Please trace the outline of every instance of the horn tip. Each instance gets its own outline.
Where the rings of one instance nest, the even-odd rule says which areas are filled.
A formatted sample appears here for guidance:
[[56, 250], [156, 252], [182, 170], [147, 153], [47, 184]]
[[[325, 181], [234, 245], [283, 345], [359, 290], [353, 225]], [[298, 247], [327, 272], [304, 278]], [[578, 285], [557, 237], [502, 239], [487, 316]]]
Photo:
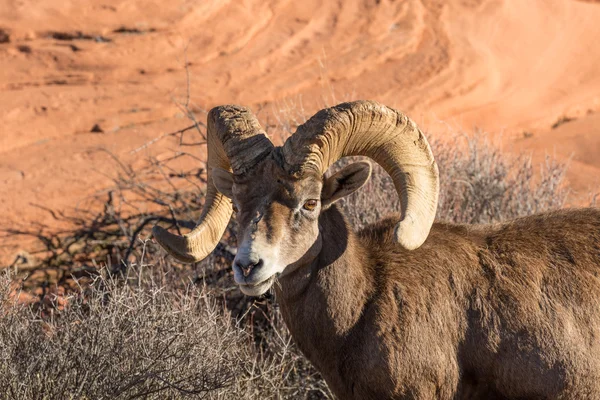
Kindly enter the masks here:
[[407, 250], [411, 251], [417, 249], [424, 243], [428, 236], [429, 230], [424, 231], [423, 227], [418, 225], [413, 217], [409, 214], [397, 224], [394, 230], [394, 237], [397, 243]]
[[187, 248], [187, 238], [183, 236], [179, 236], [171, 233], [165, 229], [157, 225], [152, 228], [152, 236], [166, 252], [178, 260], [185, 263], [191, 263], [199, 261], [198, 259], [183, 249]]

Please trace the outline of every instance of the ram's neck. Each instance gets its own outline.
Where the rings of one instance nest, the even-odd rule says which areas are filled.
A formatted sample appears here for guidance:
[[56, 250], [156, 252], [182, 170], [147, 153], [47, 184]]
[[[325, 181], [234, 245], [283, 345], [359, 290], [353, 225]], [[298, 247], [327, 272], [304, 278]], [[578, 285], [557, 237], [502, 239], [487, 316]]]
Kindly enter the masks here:
[[344, 344], [345, 339], [358, 322], [374, 286], [372, 268], [369, 264], [366, 252], [356, 236], [348, 226], [344, 217], [335, 205], [320, 217], [322, 248], [318, 257], [309, 264], [298, 267], [294, 272], [282, 278], [277, 288], [277, 295], [284, 318], [296, 342], [308, 358], [322, 371], [332, 368], [336, 369], [338, 351]]

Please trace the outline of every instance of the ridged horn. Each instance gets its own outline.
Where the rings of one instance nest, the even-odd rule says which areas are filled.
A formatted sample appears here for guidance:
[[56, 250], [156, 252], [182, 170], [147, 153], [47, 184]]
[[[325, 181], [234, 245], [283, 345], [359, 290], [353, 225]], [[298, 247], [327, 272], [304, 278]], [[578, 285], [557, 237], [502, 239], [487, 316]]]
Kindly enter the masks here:
[[356, 155], [367, 156], [382, 166], [392, 178], [401, 203], [401, 218], [395, 229], [395, 237], [398, 243], [406, 249], [412, 250], [421, 246], [428, 236], [436, 214], [439, 191], [439, 176], [438, 169], [429, 145], [423, 134], [413, 121], [400, 112], [373, 101], [356, 101], [338, 105], [320, 111], [298, 128], [296, 132], [287, 140], [282, 149], [285, 167], [289, 174], [300, 175], [310, 170], [322, 174], [335, 162], [342, 157]]
[[216, 166], [229, 171], [233, 170], [234, 174], [244, 174], [272, 151], [273, 145], [266, 136], [258, 121], [249, 109], [233, 105], [227, 105], [214, 108], [208, 113], [207, 130], [207, 187], [204, 207], [196, 227], [190, 232], [182, 236], [173, 234], [157, 225], [152, 229], [153, 237], [167, 252], [180, 261], [190, 263], [202, 260], [212, 252], [221, 238], [229, 222], [232, 212], [231, 200], [218, 192], [212, 180], [212, 171]]

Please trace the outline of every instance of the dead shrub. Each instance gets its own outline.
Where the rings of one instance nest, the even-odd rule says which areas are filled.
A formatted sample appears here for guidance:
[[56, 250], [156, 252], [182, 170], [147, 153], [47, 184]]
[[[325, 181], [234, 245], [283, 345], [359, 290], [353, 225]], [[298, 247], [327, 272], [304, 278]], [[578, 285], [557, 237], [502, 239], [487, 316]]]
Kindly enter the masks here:
[[[90, 285], [80, 291], [71, 294], [68, 306], [61, 311], [56, 307], [36, 310], [30, 306], [15, 306], [6, 308], [0, 321], [0, 391], [12, 399], [115, 398], [169, 398], [192, 395], [201, 397], [220, 392], [234, 384], [241, 371], [244, 351], [243, 334], [231, 324], [227, 314], [217, 307], [216, 302], [196, 287], [191, 286], [179, 291], [148, 280], [133, 283], [103, 274], [96, 277]], [[4, 274], [2, 285], [7, 285], [8, 277]]]
[[70, 295], [68, 305], [61, 310], [51, 306], [42, 308], [17, 304], [10, 293], [13, 280], [5, 271], [0, 276], [0, 393], [11, 399], [62, 399], [67, 398], [126, 399], [205, 398], [209, 399], [254, 398], [327, 398], [327, 388], [309, 364], [296, 350], [277, 313], [273, 312], [261, 335], [264, 339], [257, 342], [249, 331], [242, 328], [210, 293], [206, 286], [176, 283], [168, 277], [168, 271], [152, 271], [145, 267], [130, 269], [127, 276], [113, 277], [104, 270], [90, 283]]

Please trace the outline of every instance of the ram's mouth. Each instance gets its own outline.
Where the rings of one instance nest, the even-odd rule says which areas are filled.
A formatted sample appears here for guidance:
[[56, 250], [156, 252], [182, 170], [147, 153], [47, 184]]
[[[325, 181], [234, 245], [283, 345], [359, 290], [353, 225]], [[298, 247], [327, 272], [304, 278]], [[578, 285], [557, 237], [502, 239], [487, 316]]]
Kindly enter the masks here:
[[275, 274], [265, 280], [257, 283], [247, 283], [239, 284], [241, 291], [245, 294], [251, 296], [259, 296], [263, 294], [268, 291], [268, 290], [272, 285], [275, 279]]

